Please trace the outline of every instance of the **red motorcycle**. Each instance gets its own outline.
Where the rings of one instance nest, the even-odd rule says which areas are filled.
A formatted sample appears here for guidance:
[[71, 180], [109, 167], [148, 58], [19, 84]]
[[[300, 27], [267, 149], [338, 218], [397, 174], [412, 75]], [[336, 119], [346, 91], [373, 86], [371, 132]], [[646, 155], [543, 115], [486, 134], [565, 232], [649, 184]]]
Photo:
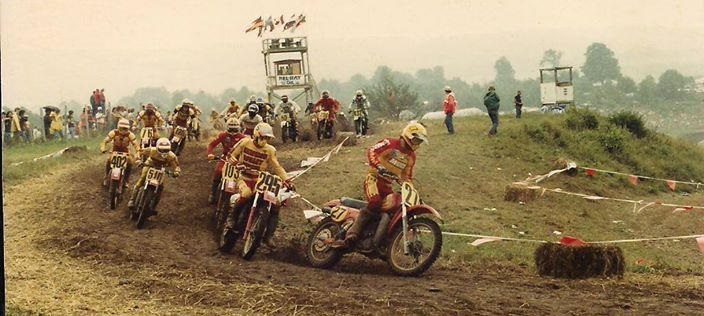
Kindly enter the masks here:
[[345, 253], [356, 252], [368, 257], [385, 260], [396, 274], [404, 276], [417, 276], [428, 270], [438, 257], [442, 246], [442, 235], [439, 225], [431, 217], [441, 220], [441, 215], [433, 208], [422, 203], [416, 189], [408, 182], [402, 182], [400, 193], [396, 192], [398, 204], [390, 211], [377, 213], [362, 229], [355, 245], [345, 249], [335, 249], [330, 246], [336, 240], [344, 239], [347, 231], [358, 217], [360, 209], [366, 206], [367, 202], [344, 197], [327, 202], [320, 210], [303, 211], [307, 219], [319, 221], [310, 236], [306, 248], [306, 260], [315, 268], [329, 268], [335, 265]]

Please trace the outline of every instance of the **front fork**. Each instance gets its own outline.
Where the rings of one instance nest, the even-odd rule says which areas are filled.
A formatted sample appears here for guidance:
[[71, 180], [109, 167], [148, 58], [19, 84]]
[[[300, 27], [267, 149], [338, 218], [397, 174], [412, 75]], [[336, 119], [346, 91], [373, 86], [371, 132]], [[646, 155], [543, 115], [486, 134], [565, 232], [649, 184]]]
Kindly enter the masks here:
[[243, 235], [242, 233], [242, 240], [245, 240], [247, 237], [251, 232], [251, 227], [254, 215], [259, 197], [259, 193], [256, 193], [254, 199], [253, 203], [251, 207], [246, 226], [245, 227], [245, 231]]
[[405, 204], [406, 203], [402, 203], [402, 223], [403, 235], [402, 233], [404, 251], [404, 255], [408, 255], [410, 251], [409, 250], [409, 242], [407, 238], [408, 223], [407, 212], [407, 208]]

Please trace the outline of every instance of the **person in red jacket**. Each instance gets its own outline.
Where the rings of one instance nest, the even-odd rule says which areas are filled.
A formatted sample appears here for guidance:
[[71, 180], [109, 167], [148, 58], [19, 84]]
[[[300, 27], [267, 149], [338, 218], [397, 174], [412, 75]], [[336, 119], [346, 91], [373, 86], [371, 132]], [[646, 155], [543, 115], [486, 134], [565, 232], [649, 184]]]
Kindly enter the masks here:
[[400, 203], [400, 195], [394, 193], [392, 186], [393, 179], [395, 178], [403, 182], [413, 182], [413, 170], [416, 159], [415, 151], [424, 143], [428, 143], [427, 129], [421, 124], [416, 122], [411, 122], [403, 129], [399, 138], [385, 138], [366, 151], [367, 162], [370, 167], [364, 181], [364, 197], [368, 203], [366, 207], [362, 208], [357, 219], [347, 232], [344, 240], [336, 240], [330, 246], [334, 248], [340, 248], [352, 246], [366, 223], [374, 213], [391, 210]]
[[454, 94], [449, 86], [445, 86], [444, 93], [445, 91], [446, 96], [443, 103], [444, 112], [446, 116], [444, 123], [446, 126], [449, 134], [454, 134], [454, 128], [452, 119], [454, 114], [456, 110], [457, 103]]
[[[238, 119], [234, 118], [227, 119], [227, 131], [219, 134], [214, 140], [210, 142], [207, 148], [207, 157], [209, 161], [215, 158], [213, 151], [220, 143], [222, 146], [222, 157], [227, 157], [232, 148], [242, 139], [248, 137], [240, 132], [240, 123]], [[222, 175], [222, 171], [224, 164], [224, 160], [219, 160], [215, 167], [210, 194], [208, 198], [208, 203], [212, 205], [215, 201], [215, 197], [219, 188]]]
[[314, 111], [324, 110], [329, 112], [328, 116], [328, 120], [334, 122], [336, 118], [336, 114], [340, 107], [340, 103], [335, 99], [329, 96], [329, 92], [325, 89], [322, 93], [322, 97], [318, 100], [314, 106]]

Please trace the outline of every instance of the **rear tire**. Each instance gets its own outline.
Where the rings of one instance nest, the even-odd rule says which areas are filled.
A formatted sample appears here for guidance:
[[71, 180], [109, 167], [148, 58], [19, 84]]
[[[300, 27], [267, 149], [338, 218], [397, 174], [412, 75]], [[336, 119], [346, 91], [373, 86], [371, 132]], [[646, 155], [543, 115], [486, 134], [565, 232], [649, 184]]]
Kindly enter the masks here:
[[[437, 223], [429, 218], [425, 217], [417, 217], [409, 219], [408, 226], [409, 230], [420, 227], [429, 230], [434, 240], [428, 253], [418, 264], [412, 267], [401, 267], [399, 262], [397, 262], [397, 255], [401, 258], [411, 258], [403, 254], [403, 240], [402, 225], [400, 222], [394, 229], [387, 247], [386, 259], [389, 265], [396, 274], [403, 276], [418, 276], [427, 270], [436, 260], [440, 253], [442, 245], [442, 233]], [[418, 242], [408, 246], [411, 252], [419, 252], [423, 250], [423, 245]]]
[[322, 220], [314, 229], [309, 238], [306, 248], [306, 259], [311, 266], [317, 268], [326, 269], [332, 267], [337, 264], [343, 255], [343, 252], [339, 250], [331, 248], [330, 245], [324, 245], [321, 239], [326, 238], [334, 238], [340, 230], [340, 226], [328, 217]]

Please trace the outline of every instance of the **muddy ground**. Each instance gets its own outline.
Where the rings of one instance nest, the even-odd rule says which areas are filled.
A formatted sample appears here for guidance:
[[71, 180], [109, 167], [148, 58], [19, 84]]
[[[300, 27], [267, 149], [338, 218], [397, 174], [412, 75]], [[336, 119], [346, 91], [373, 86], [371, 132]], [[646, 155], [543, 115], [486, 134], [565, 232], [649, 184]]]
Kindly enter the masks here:
[[303, 219], [297, 203], [282, 212], [282, 221], [276, 239], [280, 249], [272, 252], [262, 248], [251, 261], [244, 261], [235, 254], [225, 255], [218, 252], [210, 223], [211, 208], [206, 204], [212, 165], [201, 159], [203, 150], [190, 145], [180, 157], [185, 176], [176, 180], [167, 178], [166, 190], [159, 206], [159, 216], [153, 217], [144, 230], [136, 230], [126, 216], [126, 198], [116, 211], [109, 210], [105, 192], [100, 186], [102, 157], [64, 167], [53, 174], [5, 189], [4, 196], [6, 293], [8, 305], [21, 311], [51, 314], [203, 314], [223, 313], [312, 314], [471, 314], [475, 315], [504, 314], [695, 314], [704, 310], [704, 276], [628, 274], [621, 280], [560, 280], [537, 277], [533, 267], [450, 263], [441, 258], [422, 278], [403, 278], [394, 276], [384, 262], [370, 260], [360, 256], [347, 256], [333, 270], [317, 270], [306, 266], [301, 249], [305, 231], [310, 226]]

